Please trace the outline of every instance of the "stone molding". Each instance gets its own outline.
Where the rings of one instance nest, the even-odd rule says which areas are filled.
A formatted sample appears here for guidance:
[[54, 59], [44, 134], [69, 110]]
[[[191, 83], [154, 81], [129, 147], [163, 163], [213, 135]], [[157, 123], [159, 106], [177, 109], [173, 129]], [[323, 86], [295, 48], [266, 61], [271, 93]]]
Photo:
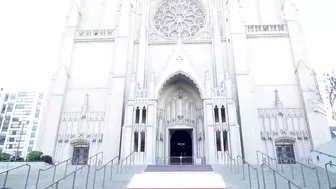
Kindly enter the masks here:
[[[245, 25], [246, 31], [246, 38], [278, 38], [289, 37], [288, 28], [287, 30], [287, 25], [283, 24], [276, 24], [272, 25]], [[96, 30], [77, 30], [75, 33], [75, 38], [74, 40], [76, 43], [81, 42], [115, 42], [115, 29], [98, 29]], [[167, 45], [171, 44], [172, 45], [177, 43], [179, 41], [175, 40], [150, 39], [147, 45]], [[182, 43], [185, 44], [212, 44], [212, 40], [210, 37], [206, 39], [183, 40]], [[226, 42], [226, 38], [221, 38], [221, 42]], [[139, 44], [139, 40], [135, 40], [133, 44]]]

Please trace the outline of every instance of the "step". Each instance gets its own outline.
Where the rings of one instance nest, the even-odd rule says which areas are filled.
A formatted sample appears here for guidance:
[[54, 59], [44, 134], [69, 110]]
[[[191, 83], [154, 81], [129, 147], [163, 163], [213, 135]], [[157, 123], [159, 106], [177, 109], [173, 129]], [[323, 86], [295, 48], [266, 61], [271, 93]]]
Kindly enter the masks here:
[[204, 188], [221, 189], [228, 189], [226, 185], [221, 178], [220, 174], [214, 173], [210, 165], [204, 166], [182, 165], [181, 166], [177, 165], [161, 166], [153, 165], [149, 165], [142, 174], [137, 174], [132, 178], [131, 182], [127, 185], [127, 189], [147, 189], [145, 188], [168, 189], [166, 188], [173, 189], [177, 188], [192, 189], [196, 188], [200, 189]]
[[[118, 169], [115, 165], [112, 170], [112, 178], [110, 181], [111, 170], [111, 166], [106, 168], [105, 181], [105, 188], [124, 189], [131, 180], [134, 174], [138, 174], [143, 172], [145, 167], [144, 165], [137, 165], [127, 168], [127, 173], [117, 173]], [[10, 172], [8, 177], [6, 187], [13, 189], [23, 189], [25, 184], [27, 173], [16, 169], [15, 171]], [[79, 170], [76, 174], [76, 180], [74, 188], [83, 189], [85, 188], [86, 184], [88, 170], [86, 166], [81, 173]], [[39, 184], [37, 189], [41, 189], [52, 183], [52, 179], [54, 168], [49, 170], [41, 173], [40, 178]], [[35, 169], [31, 171], [29, 178], [27, 189], [36, 189], [36, 184], [38, 169]], [[59, 188], [65, 189], [72, 188], [73, 180], [73, 175], [70, 175], [67, 179], [63, 180], [59, 183]], [[96, 173], [96, 180], [95, 189], [102, 189], [103, 177], [104, 173], [103, 169]], [[93, 188], [93, 179], [96, 167], [94, 166], [90, 166], [89, 178], [87, 182], [89, 189]], [[55, 181], [65, 176], [65, 167], [57, 167], [55, 174]], [[69, 165], [67, 169], [67, 174], [71, 173], [75, 168], [75, 166]], [[3, 183], [4, 175], [0, 175], [0, 183]]]

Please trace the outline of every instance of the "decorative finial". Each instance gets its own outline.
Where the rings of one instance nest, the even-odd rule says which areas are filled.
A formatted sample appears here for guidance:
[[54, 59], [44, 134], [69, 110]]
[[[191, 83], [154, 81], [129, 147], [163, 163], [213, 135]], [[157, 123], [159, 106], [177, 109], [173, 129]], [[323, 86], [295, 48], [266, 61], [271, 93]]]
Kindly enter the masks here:
[[89, 100], [89, 94], [86, 94], [84, 100], [84, 104], [82, 105], [81, 112], [81, 119], [85, 119], [88, 112], [89, 106], [88, 107], [89, 102], [88, 104]]
[[278, 94], [278, 89], [276, 89], [275, 92], [275, 108], [278, 110], [279, 114], [282, 114], [283, 107], [283, 103], [280, 99], [279, 92]]

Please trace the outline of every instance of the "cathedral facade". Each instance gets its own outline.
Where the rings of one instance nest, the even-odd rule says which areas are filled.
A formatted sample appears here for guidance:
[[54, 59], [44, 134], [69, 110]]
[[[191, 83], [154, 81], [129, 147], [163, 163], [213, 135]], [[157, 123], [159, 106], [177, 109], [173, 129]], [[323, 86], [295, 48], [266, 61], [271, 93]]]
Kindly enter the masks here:
[[310, 151], [330, 139], [327, 120], [313, 69], [311, 69], [294, 0], [82, 0], [72, 2], [70, 11], [67, 16], [58, 68], [53, 76], [38, 134], [36, 149], [54, 157], [58, 162], [75, 156], [84, 162], [86, 158], [102, 151], [104, 155], [102, 161], [106, 162], [116, 156], [124, 158], [131, 154], [133, 161], [140, 164], [183, 163], [222, 163], [229, 154], [234, 158], [238, 155], [245, 157], [248, 162], [256, 162], [256, 154], [258, 150], [281, 161], [288, 157], [304, 162], [311, 161]]

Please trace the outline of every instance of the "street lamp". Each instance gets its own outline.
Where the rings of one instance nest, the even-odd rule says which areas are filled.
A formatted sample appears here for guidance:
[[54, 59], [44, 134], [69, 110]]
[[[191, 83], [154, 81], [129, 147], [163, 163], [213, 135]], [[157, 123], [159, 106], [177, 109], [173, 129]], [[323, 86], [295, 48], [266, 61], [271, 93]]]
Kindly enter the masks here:
[[20, 145], [23, 131], [25, 125], [29, 124], [29, 121], [22, 121], [20, 118], [19, 125], [19, 129], [22, 123], [22, 129], [21, 127], [19, 142], [17, 146], [17, 151], [16, 152], [14, 161], [16, 161], [17, 157], [18, 157]]

